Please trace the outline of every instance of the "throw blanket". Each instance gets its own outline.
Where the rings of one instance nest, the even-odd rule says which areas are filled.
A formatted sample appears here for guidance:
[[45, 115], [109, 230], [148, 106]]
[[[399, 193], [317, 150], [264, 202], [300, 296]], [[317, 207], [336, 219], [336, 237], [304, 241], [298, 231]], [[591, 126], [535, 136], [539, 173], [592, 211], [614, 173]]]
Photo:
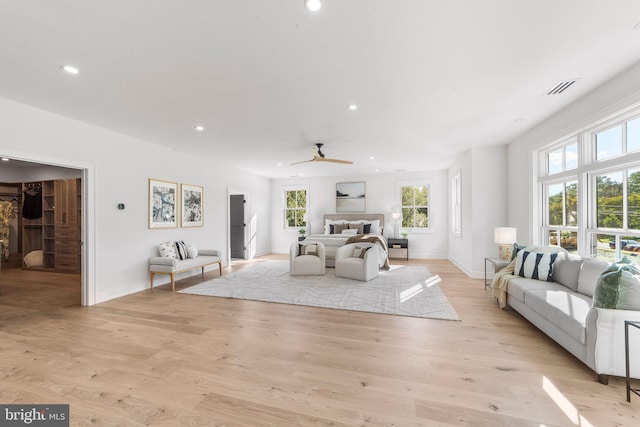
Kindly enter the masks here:
[[381, 246], [384, 252], [385, 256], [384, 262], [381, 268], [387, 270], [390, 268], [388, 256], [388, 249], [387, 244], [385, 239], [378, 235], [374, 234], [362, 234], [349, 237], [345, 244], [354, 243], [373, 243], [377, 244]]
[[506, 305], [506, 299], [507, 295], [508, 283], [511, 279], [515, 277], [513, 275], [515, 268], [516, 259], [514, 258], [511, 263], [495, 274], [494, 278], [493, 278], [491, 287], [492, 289], [492, 295], [497, 298], [500, 308], [504, 308]]

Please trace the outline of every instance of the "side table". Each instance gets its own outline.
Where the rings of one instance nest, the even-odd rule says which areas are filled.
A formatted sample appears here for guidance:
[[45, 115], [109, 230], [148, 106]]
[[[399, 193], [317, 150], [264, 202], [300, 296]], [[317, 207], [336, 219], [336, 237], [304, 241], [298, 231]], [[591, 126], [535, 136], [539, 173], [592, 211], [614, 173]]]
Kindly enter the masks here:
[[636, 321], [625, 321], [625, 353], [626, 375], [626, 394], [627, 402], [630, 402], [631, 391], [632, 392], [640, 397], [640, 389], [635, 389], [631, 387], [630, 376], [630, 365], [629, 358], [630, 360], [629, 349], [629, 326], [633, 327], [640, 330], [640, 322]]
[[408, 238], [391, 238], [391, 237], [387, 239], [388, 253], [389, 259], [403, 259], [407, 261], [409, 260], [408, 251]]
[[491, 283], [488, 279], [488, 264], [492, 265], [493, 270], [492, 273], [496, 273], [508, 265], [511, 262], [497, 258], [491, 258], [485, 257], [484, 276], [484, 282], [485, 290], [491, 287]]

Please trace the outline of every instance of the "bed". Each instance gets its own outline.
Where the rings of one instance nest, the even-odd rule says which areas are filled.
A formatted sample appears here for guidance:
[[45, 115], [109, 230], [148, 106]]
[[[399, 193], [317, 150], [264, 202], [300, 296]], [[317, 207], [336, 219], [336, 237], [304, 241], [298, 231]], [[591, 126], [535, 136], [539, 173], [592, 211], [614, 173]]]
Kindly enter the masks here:
[[335, 267], [335, 253], [338, 247], [342, 246], [348, 243], [367, 242], [375, 243], [378, 247], [379, 259], [379, 266], [382, 268], [388, 267], [388, 252], [386, 242], [383, 236], [384, 222], [384, 214], [326, 214], [323, 221], [324, 233], [320, 234], [311, 234], [304, 241], [310, 241], [319, 242], [323, 244], [325, 248], [325, 255], [326, 267]]

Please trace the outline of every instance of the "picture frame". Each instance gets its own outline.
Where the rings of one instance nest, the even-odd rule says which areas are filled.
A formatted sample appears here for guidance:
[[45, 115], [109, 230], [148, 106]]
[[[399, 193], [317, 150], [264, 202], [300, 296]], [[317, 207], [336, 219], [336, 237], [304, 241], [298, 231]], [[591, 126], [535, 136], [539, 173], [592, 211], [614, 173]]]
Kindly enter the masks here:
[[188, 184], [181, 184], [181, 202], [180, 206], [181, 220], [181, 227], [203, 227], [204, 221], [204, 188], [200, 186]]
[[366, 212], [366, 187], [365, 182], [347, 182], [343, 183], [336, 183], [336, 213], [345, 213], [349, 212], [354, 213], [362, 213]]
[[173, 228], [177, 227], [177, 219], [178, 183], [154, 179], [148, 179], [149, 189], [148, 212], [149, 228], [154, 229]]

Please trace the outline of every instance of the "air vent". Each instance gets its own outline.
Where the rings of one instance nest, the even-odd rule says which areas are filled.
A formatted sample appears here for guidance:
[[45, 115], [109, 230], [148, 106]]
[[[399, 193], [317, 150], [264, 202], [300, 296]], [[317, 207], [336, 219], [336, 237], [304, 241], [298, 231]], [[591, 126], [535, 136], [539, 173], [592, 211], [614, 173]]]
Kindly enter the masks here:
[[559, 94], [563, 92], [571, 86], [577, 81], [575, 80], [570, 80], [568, 81], [564, 81], [560, 82], [553, 87], [553, 88], [549, 90], [547, 94], [550, 95]]

